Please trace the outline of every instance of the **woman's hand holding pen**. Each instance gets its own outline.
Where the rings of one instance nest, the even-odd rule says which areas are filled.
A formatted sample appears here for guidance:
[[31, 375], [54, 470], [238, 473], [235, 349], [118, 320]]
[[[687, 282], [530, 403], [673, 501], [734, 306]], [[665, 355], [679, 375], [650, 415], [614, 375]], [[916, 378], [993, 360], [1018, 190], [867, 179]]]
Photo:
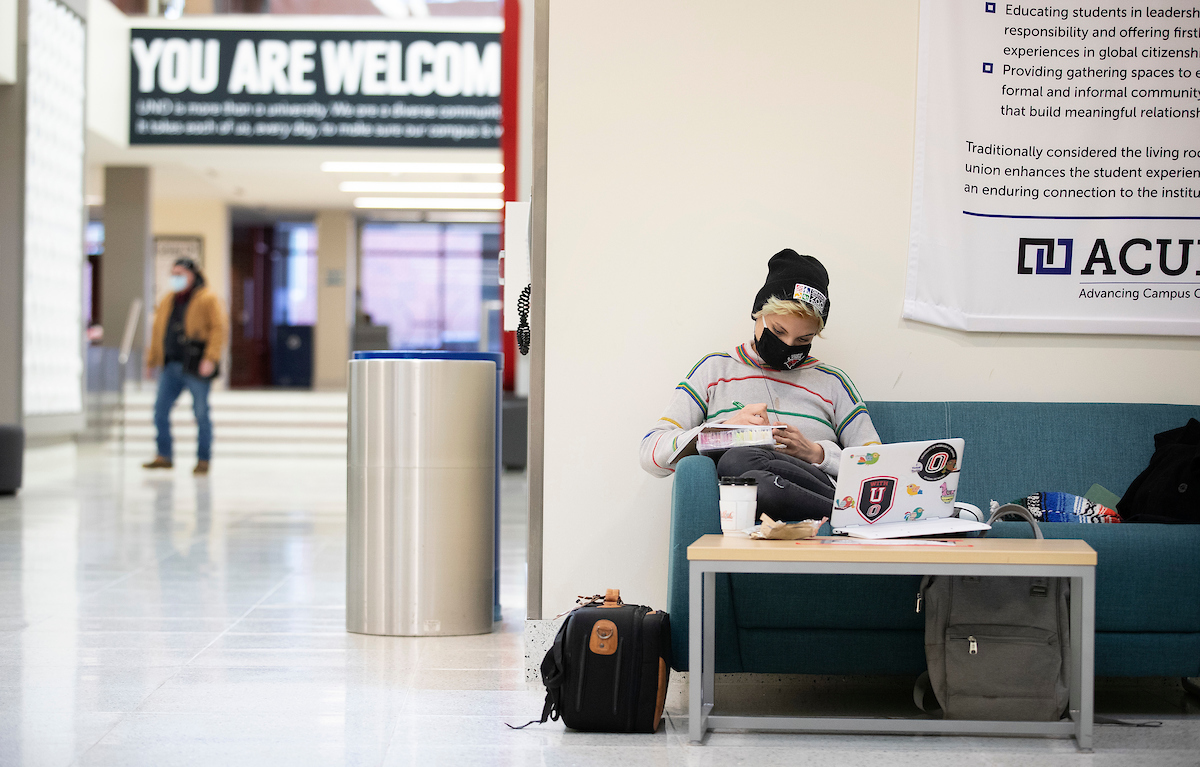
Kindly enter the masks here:
[[[723, 422], [728, 425], [741, 425], [764, 426], [768, 424], [767, 404], [763, 403], [756, 403], [754, 404], [742, 406], [739, 411]], [[740, 403], [733, 403], [736, 405]]]

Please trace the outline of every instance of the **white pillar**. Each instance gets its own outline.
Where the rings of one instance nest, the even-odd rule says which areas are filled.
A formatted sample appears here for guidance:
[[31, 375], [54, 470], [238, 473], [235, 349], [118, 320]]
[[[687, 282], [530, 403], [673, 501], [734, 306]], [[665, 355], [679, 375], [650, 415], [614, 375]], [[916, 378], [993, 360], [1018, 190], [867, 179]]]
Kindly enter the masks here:
[[[23, 262], [25, 142], [25, 83], [18, 73], [24, 72], [24, 14], [18, 15], [15, 5], [0, 3], [5, 18], [0, 18], [0, 55], [10, 60], [2, 67], [3, 82], [0, 86], [0, 135], [5, 137], [0, 143], [0, 424], [19, 424], [23, 417], [22, 395], [23, 383]], [[21, 37], [18, 57], [18, 29]]]
[[100, 317], [106, 346], [114, 347], [120, 344], [130, 305], [134, 299], [143, 299], [144, 305], [142, 336], [149, 340], [149, 321], [153, 316], [155, 303], [154, 264], [152, 241], [152, 169], [147, 166], [107, 166], [105, 170], [105, 199], [103, 217], [105, 229], [104, 251], [100, 261], [101, 302]]
[[353, 212], [340, 210], [320, 211], [316, 216], [318, 277], [317, 300], [317, 323], [314, 329], [314, 389], [345, 389], [347, 381], [347, 362], [350, 356], [350, 344], [354, 318], [357, 256], [357, 226]]

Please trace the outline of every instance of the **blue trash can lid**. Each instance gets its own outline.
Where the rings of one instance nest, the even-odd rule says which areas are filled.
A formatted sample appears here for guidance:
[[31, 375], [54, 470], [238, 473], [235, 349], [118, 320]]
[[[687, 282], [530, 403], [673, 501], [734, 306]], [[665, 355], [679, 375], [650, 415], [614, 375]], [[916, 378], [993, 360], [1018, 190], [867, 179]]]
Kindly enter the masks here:
[[499, 370], [503, 368], [503, 354], [491, 352], [420, 350], [384, 350], [382, 351], [356, 351], [353, 355], [353, 360], [392, 359], [445, 360], [476, 360], [493, 362]]

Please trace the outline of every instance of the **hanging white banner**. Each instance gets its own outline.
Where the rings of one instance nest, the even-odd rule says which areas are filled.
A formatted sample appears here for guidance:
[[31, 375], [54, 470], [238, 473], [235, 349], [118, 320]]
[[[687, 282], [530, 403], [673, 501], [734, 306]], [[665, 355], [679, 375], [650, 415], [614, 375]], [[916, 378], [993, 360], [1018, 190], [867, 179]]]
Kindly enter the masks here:
[[961, 330], [990, 331], [1200, 335], [1200, 4], [1156, 2], [1131, 5], [1095, 1], [1037, 5], [961, 0], [921, 0], [915, 167], [905, 317]]

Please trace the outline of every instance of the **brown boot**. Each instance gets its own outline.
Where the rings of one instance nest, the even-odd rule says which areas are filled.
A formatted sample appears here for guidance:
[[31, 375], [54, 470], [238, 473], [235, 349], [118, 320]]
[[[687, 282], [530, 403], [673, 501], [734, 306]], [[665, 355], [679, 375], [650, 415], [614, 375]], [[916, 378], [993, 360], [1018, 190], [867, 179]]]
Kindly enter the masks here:
[[206, 475], [209, 471], [209, 461], [205, 460], [199, 460], [196, 465], [193, 471], [193, 475]]
[[173, 467], [172, 461], [161, 456], [156, 456], [152, 461], [142, 464], [143, 468], [150, 469], [164, 468], [169, 469]]

